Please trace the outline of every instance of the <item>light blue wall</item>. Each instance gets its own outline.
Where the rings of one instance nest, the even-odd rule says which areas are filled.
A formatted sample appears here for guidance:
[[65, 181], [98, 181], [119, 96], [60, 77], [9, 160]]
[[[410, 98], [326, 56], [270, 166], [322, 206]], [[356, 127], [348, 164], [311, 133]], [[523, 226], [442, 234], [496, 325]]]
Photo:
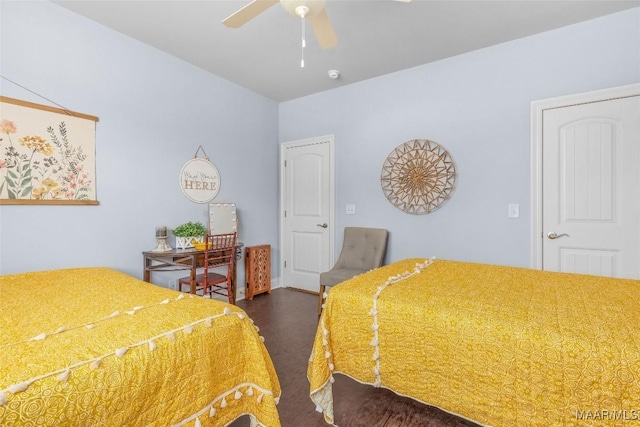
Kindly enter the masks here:
[[[640, 9], [634, 9], [496, 46], [280, 104], [280, 141], [289, 141], [327, 134], [335, 134], [336, 156], [336, 251], [341, 247], [343, 226], [372, 226], [390, 229], [388, 261], [425, 256], [521, 266], [530, 266], [530, 103], [534, 100], [640, 82]], [[454, 158], [458, 173], [457, 185], [453, 197], [438, 210], [428, 215], [415, 216], [402, 212], [386, 200], [380, 185], [381, 168], [386, 157], [395, 147], [411, 139], [430, 139], [444, 146]], [[507, 218], [507, 205], [513, 203], [520, 204], [520, 219]], [[347, 203], [356, 203], [356, 216], [344, 215]]]
[[[270, 243], [274, 249], [273, 266], [277, 266], [279, 239], [277, 227], [264, 224], [278, 224], [278, 106], [274, 102], [73, 13], [50, 2], [15, 2], [2, 0], [1, 5], [1, 74], [69, 109], [97, 116], [97, 191], [99, 206], [0, 206], [0, 274], [35, 270], [98, 265], [111, 267], [138, 277], [142, 276], [142, 251], [155, 248], [155, 227], [161, 225], [172, 227], [189, 220], [207, 221], [207, 207], [187, 200], [178, 187], [178, 173], [184, 162], [191, 158], [200, 144], [220, 171], [221, 190], [215, 201], [236, 202], [240, 221], [239, 237], [247, 245]], [[4, 80], [0, 80], [2, 95], [49, 105], [47, 101]], [[167, 286], [170, 275], [157, 274], [151, 279]], [[239, 276], [243, 284], [243, 264], [239, 264]]]
[[[174, 226], [186, 220], [206, 220], [206, 208], [185, 199], [177, 185], [177, 172], [201, 143], [222, 175], [222, 189], [216, 200], [238, 203], [241, 239], [248, 245], [271, 243], [273, 277], [279, 277], [278, 196], [278, 142], [329, 134], [336, 135], [336, 248], [340, 249], [344, 225], [380, 226], [391, 230], [388, 261], [419, 255], [526, 266], [529, 262], [530, 157], [529, 114], [532, 100], [640, 82], [640, 12], [638, 8], [292, 101], [278, 104], [48, 2], [0, 1], [0, 73], [70, 109], [98, 116], [97, 135], [98, 206], [0, 206], [0, 273], [104, 264], [141, 278], [141, 251], [155, 247], [155, 225]], [[379, 182], [383, 160], [397, 145], [414, 138], [430, 138], [447, 148], [455, 160], [459, 176], [453, 198], [435, 213], [414, 217], [397, 210], [383, 196]], [[43, 99], [0, 79], [2, 95], [47, 104]], [[507, 219], [508, 203], [520, 203], [521, 219]], [[344, 215], [345, 204], [356, 203], [356, 216]], [[159, 284], [166, 286], [168, 277], [157, 275]]]

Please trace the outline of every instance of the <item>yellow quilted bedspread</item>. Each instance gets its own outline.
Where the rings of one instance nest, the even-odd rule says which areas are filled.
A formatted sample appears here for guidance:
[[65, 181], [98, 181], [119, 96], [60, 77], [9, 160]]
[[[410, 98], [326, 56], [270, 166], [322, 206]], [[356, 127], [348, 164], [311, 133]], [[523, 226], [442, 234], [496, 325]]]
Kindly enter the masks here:
[[320, 320], [308, 370], [312, 400], [323, 410], [326, 422], [333, 423], [332, 375], [340, 372], [364, 383], [386, 388], [485, 425], [498, 426], [606, 426], [640, 425], [640, 281], [546, 272], [526, 269], [438, 260], [409, 259], [366, 273], [332, 288]]
[[253, 426], [280, 426], [276, 405], [280, 395], [280, 385], [270, 358], [252, 322], [241, 309], [228, 304], [161, 288], [107, 268], [83, 268], [0, 276], [0, 425], [4, 427], [17, 426], [106, 426], [225, 426], [243, 414], [249, 414]]

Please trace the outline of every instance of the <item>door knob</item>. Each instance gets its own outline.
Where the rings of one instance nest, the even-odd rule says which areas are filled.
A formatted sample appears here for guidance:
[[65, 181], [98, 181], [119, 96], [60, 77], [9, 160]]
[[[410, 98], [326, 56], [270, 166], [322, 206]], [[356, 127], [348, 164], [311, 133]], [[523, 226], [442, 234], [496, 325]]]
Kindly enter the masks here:
[[326, 223], [322, 223], [324, 224], [317, 224], [318, 227], [327, 228], [328, 226], [328, 224]]
[[548, 238], [553, 240], [554, 239], [555, 239], [566, 236], [566, 237], [570, 237], [568, 234], [564, 233], [558, 235], [556, 232], [549, 232], [547, 235]]

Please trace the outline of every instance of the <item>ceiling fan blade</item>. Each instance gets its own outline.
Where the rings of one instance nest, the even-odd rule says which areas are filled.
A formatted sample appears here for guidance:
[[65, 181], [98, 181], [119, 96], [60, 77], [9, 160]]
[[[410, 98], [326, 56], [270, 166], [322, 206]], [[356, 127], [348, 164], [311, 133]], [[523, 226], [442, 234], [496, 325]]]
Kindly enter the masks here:
[[222, 21], [225, 26], [232, 28], [237, 28], [241, 26], [258, 15], [279, 2], [279, 0], [254, 0], [242, 8]]
[[337, 37], [327, 14], [326, 9], [324, 9], [317, 15], [309, 19], [311, 23], [317, 40], [321, 48], [326, 49], [331, 48], [337, 45]]

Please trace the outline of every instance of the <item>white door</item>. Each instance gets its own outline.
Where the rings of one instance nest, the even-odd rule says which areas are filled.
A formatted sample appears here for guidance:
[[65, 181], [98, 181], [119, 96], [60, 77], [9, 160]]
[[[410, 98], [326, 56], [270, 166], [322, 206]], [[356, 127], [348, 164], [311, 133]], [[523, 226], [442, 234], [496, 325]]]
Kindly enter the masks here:
[[640, 278], [640, 96], [628, 97], [544, 110], [542, 136], [542, 192], [542, 266], [544, 270], [591, 274], [615, 277]]
[[333, 135], [285, 143], [281, 147], [281, 175], [282, 219], [282, 271], [283, 285], [313, 292], [319, 292], [319, 274], [330, 269], [333, 262], [334, 179], [333, 174]]

